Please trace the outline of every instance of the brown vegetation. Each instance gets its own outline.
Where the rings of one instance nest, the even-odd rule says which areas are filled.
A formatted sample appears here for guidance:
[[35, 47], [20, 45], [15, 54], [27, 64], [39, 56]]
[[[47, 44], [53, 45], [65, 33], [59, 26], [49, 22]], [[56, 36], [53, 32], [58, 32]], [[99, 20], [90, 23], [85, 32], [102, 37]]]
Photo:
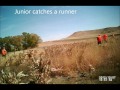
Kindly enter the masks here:
[[[3, 73], [0, 73], [0, 83], [24, 83], [28, 83], [32, 81], [34, 81], [34, 83], [45, 84], [105, 84], [111, 83], [113, 84], [120, 83], [120, 54], [119, 56], [120, 50], [120, 40], [119, 42], [120, 37], [119, 35], [117, 36], [111, 37], [111, 35], [108, 39], [108, 42], [103, 42], [102, 45], [97, 45], [97, 41], [96, 38], [87, 39], [83, 40], [77, 40], [53, 42], [50, 45], [43, 43], [45, 45], [39, 45], [39, 47], [32, 49], [24, 50], [24, 52], [13, 53], [9, 53], [7, 57], [1, 57], [0, 55], [0, 69]], [[98, 77], [100, 76], [116, 76], [116, 79], [112, 82], [100, 82]], [[21, 79], [17, 82], [13, 81], [16, 80], [18, 75], [22, 70], [25, 75], [22, 75], [24, 76], [18, 79]], [[14, 76], [14, 80], [11, 80], [11, 78], [9, 78], [9, 73], [13, 74], [13, 72], [17, 73]], [[3, 71], [4, 72], [6, 73], [4, 75]]]

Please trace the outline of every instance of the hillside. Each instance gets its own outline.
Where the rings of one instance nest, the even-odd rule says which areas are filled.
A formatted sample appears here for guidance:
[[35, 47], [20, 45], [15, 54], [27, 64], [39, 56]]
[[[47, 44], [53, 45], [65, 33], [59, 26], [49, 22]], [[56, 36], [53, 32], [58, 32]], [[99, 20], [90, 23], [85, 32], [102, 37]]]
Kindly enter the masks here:
[[81, 31], [75, 32], [71, 35], [63, 39], [51, 41], [49, 41], [41, 43], [38, 45], [39, 47], [44, 46], [57, 45], [55, 44], [59, 45], [57, 44], [63, 44], [72, 43], [76, 41], [80, 41], [79, 42], [82, 40], [95, 39], [99, 34], [103, 35], [104, 34], [108, 34], [108, 36], [112, 36], [113, 33], [115, 36], [120, 35], [120, 26], [116, 27], [111, 27], [100, 29], [95, 30]]
[[68, 39], [79, 39], [90, 38], [98, 36], [98, 34], [105, 34], [105, 33], [109, 35], [116, 34], [120, 34], [120, 26], [116, 27], [111, 27], [100, 29], [94, 30], [90, 30], [86, 31], [88, 30], [84, 31], [80, 31], [76, 32], [69, 36], [70, 37], [65, 38], [65, 40]]

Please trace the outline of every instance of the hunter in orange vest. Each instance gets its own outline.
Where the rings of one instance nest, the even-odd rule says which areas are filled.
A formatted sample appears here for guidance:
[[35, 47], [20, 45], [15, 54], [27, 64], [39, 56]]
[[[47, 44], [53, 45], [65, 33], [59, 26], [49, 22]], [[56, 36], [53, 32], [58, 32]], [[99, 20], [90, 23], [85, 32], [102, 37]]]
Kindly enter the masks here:
[[108, 38], [107, 34], [105, 34], [103, 35], [103, 39], [106, 43]]
[[98, 35], [97, 39], [98, 45], [102, 43], [102, 36], [100, 35]]
[[2, 56], [6, 56], [7, 52], [5, 48], [6, 47], [3, 47], [2, 52]]

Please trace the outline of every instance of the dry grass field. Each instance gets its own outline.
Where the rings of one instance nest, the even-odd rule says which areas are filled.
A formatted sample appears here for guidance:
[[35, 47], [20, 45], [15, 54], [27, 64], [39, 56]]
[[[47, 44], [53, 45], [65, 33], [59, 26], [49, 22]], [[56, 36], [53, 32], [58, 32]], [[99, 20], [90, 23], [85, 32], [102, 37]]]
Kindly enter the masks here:
[[[108, 43], [104, 42], [100, 45], [97, 44], [97, 41], [95, 37], [84, 39], [74, 39], [62, 40], [58, 41], [44, 42], [38, 45], [38, 47], [22, 51], [13, 52], [9, 52], [7, 56], [5, 57], [0, 56], [0, 83], [3, 84], [26, 84], [30, 83], [47, 84], [120, 84], [120, 35], [116, 35], [115, 37], [109, 36], [108, 39]], [[99, 81], [99, 76], [116, 76], [116, 78], [111, 81]]]

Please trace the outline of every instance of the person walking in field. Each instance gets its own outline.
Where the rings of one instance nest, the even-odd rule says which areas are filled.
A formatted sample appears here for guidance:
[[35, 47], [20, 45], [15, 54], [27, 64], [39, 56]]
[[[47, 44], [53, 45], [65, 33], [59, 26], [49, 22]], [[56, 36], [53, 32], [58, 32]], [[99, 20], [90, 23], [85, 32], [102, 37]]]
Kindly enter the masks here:
[[103, 39], [106, 43], [107, 42], [108, 36], [109, 35], [105, 34], [103, 35]]
[[98, 45], [102, 44], [102, 36], [99, 34], [97, 38]]
[[5, 56], [6, 58], [7, 50], [4, 48], [6, 47], [3, 47], [2, 52], [2, 56]]

